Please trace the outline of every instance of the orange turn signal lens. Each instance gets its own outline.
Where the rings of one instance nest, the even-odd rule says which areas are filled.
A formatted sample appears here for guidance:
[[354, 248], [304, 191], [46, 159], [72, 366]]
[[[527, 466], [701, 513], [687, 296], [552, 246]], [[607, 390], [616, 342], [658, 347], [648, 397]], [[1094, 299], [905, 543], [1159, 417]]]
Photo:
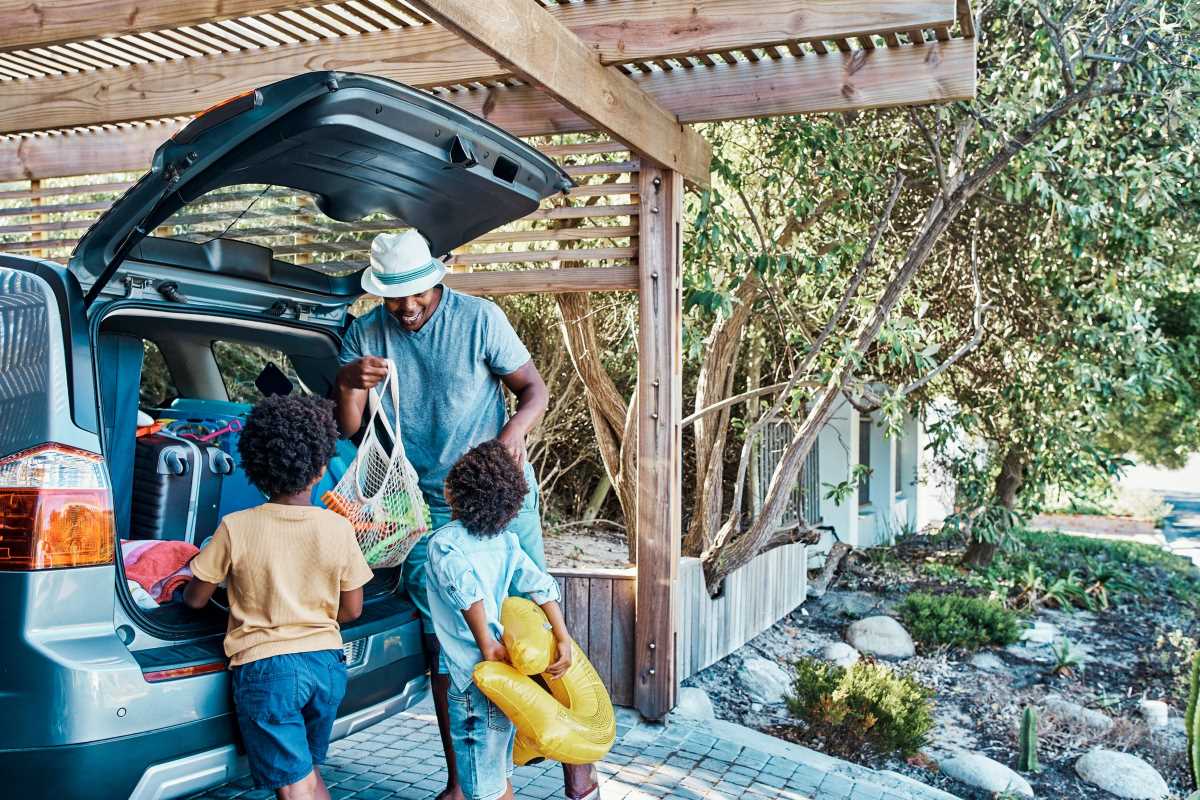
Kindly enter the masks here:
[[113, 563], [115, 546], [113, 504], [102, 456], [64, 445], [46, 444], [0, 459], [0, 570], [37, 570]]

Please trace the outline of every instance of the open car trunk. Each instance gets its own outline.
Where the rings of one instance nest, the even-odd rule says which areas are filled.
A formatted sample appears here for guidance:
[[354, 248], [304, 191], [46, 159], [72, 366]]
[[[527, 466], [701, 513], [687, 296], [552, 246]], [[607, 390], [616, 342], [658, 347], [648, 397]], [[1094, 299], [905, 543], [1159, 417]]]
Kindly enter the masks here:
[[[239, 400], [248, 400], [246, 383], [259, 371], [282, 373], [295, 391], [328, 385], [336, 365], [337, 339], [319, 328], [164, 310], [136, 303], [116, 305], [98, 321], [96, 340], [102, 424], [114, 500], [114, 514], [121, 548], [122, 580], [142, 576], [136, 561], [149, 549], [170, 542], [202, 546], [225, 515], [261, 504], [266, 498], [247, 479], [241, 468], [237, 433], [252, 404], [232, 401], [226, 381], [234, 381]], [[180, 602], [181, 583], [166, 597], [155, 595], [153, 605], [135, 586], [126, 582], [125, 603], [149, 632], [166, 639], [191, 639], [225, 631], [224, 593], [217, 594], [216, 603], [197, 613]], [[400, 569], [379, 569], [365, 590], [367, 612], [347, 633], [375, 619], [405, 611], [407, 602], [395, 597]], [[354, 456], [354, 445], [342, 440], [325, 476], [314, 491], [314, 500], [334, 485]], [[169, 467], [168, 456], [188, 464], [178, 475]], [[138, 425], [139, 412], [157, 421], [149, 430]], [[167, 392], [155, 396], [165, 378], [172, 384]], [[218, 461], [226, 466], [216, 474], [211, 467]]]

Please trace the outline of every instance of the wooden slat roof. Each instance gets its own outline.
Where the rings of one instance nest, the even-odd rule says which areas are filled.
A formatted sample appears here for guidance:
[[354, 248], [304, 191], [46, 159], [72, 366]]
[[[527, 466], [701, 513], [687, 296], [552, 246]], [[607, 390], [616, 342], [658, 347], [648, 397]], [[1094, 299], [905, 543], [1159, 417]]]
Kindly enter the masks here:
[[[129, 169], [146, 163], [149, 145], [193, 113], [240, 91], [312, 68], [370, 72], [420, 86], [521, 135], [595, 129], [551, 98], [524, 83], [501, 65], [399, 0], [351, 0], [317, 5], [279, 0], [68, 0], [45, 12], [40, 23], [26, 21], [27, 0], [0, 0], [0, 141], [0, 180], [78, 173], [70, 157], [46, 152], [63, 145], [106, 155], [92, 171]], [[600, 56], [600, 61], [628, 75], [682, 123], [774, 114], [834, 111], [968, 99], [974, 95], [974, 29], [967, 3], [950, 0], [884, 0], [872, 3], [798, 0], [528, 0], [543, 6]], [[78, 39], [89, 31], [107, 34]]]

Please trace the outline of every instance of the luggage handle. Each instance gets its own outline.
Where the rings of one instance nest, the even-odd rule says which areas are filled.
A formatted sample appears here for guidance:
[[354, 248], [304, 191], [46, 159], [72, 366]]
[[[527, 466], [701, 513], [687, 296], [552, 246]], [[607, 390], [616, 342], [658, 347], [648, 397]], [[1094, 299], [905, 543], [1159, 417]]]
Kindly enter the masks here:
[[159, 456], [157, 467], [157, 474], [180, 476], [186, 475], [188, 470], [189, 465], [187, 459], [181, 457], [180, 452], [183, 448], [177, 447], [169, 447], [163, 449]]
[[236, 467], [233, 458], [222, 450], [212, 446], [208, 450], [208, 466], [211, 473], [218, 475], [227, 475], [232, 473]]

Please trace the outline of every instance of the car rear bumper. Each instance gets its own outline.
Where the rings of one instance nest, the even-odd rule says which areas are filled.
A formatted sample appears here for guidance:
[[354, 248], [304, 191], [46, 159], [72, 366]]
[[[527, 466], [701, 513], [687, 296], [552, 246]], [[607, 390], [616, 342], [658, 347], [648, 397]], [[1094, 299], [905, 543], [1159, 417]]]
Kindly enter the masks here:
[[[151, 766], [146, 770], [130, 795], [130, 800], [164, 800], [188, 795], [236, 778], [248, 772], [244, 756], [232, 745], [225, 746]], [[402, 692], [375, 704], [338, 718], [334, 725], [332, 737], [335, 741], [413, 706], [424, 698], [429, 688], [428, 677], [423, 675], [410, 681]]]
[[[78, 798], [136, 798], [140, 800], [162, 800], [185, 796], [236, 778], [246, 772], [233, 714], [225, 714], [181, 725], [100, 741], [51, 747], [0, 750], [0, 778], [4, 785], [3, 795], [28, 800]], [[428, 678], [423, 672], [423, 656], [410, 657], [355, 678], [343, 707], [356, 708], [335, 721], [333, 738], [341, 738], [421, 702], [428, 690]]]

